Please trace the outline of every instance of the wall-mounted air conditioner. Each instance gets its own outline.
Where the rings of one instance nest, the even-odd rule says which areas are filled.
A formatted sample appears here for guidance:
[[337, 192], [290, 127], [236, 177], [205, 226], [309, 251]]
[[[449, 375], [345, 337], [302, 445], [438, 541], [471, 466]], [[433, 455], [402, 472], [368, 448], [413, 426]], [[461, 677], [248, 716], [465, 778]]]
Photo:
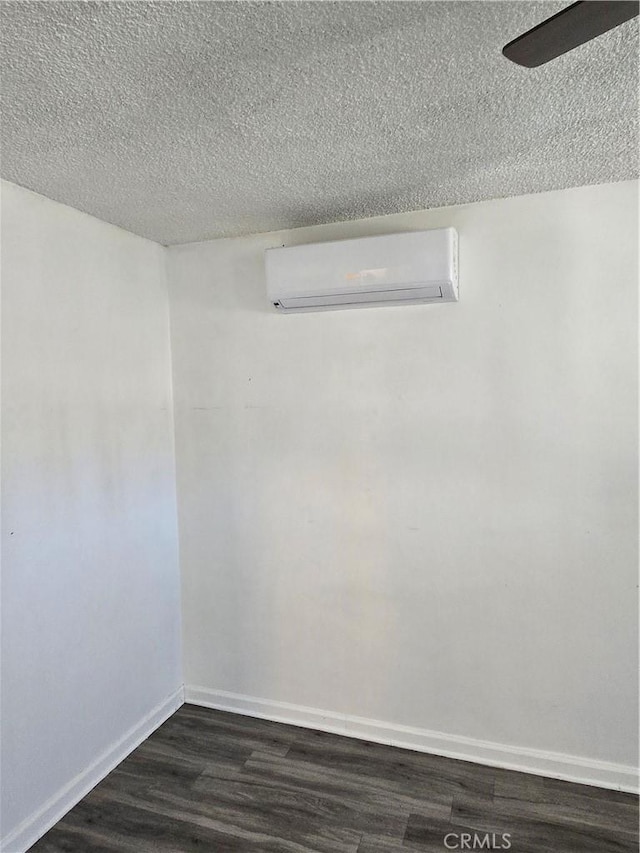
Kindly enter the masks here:
[[343, 308], [449, 302], [458, 301], [457, 234], [453, 227], [432, 230], [411, 232], [269, 249], [265, 253], [267, 286], [270, 302], [281, 312], [317, 311]]

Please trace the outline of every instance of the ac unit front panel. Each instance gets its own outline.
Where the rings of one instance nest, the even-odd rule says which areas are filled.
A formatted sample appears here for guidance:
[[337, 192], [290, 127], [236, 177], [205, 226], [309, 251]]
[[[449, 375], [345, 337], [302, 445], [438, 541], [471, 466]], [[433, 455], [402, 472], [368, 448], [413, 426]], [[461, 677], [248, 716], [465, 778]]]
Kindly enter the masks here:
[[266, 250], [265, 254], [268, 290], [271, 301], [280, 311], [320, 310], [332, 308], [453, 301], [457, 301], [456, 234], [453, 228], [370, 237]]

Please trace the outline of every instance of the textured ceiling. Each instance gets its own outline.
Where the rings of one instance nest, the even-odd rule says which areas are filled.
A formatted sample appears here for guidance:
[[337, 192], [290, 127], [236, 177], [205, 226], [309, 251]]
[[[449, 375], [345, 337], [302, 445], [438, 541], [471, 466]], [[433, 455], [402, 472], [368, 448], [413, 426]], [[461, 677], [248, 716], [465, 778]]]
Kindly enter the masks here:
[[270, 3], [180, 2], [1, 2], [2, 177], [164, 244], [307, 225], [635, 177], [638, 170], [638, 18], [538, 69], [523, 69], [502, 58], [501, 48], [509, 40], [565, 6], [566, 2], [301, 2]]

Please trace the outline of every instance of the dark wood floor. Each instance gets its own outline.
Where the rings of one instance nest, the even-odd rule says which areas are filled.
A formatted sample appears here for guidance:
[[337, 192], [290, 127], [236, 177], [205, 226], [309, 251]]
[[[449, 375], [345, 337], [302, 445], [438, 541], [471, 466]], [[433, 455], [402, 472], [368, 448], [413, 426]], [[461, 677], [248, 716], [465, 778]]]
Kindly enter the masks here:
[[[122, 763], [33, 847], [31, 853], [89, 853], [182, 851], [316, 853], [390, 853], [394, 851], [445, 851], [449, 849], [470, 849], [477, 832], [476, 849], [509, 849], [517, 853], [559, 851], [570, 853], [638, 852], [638, 798], [632, 795], [521, 774], [221, 712], [185, 705]], [[509, 847], [502, 833], [510, 833]]]

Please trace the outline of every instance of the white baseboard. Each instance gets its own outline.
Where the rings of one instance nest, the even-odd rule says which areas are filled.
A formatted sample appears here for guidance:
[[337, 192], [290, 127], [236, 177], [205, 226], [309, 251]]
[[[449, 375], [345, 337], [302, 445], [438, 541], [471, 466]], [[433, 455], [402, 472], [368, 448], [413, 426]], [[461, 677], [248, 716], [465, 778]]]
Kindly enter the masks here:
[[185, 702], [197, 705], [339, 734], [366, 740], [501, 768], [605, 788], [638, 793], [638, 770], [631, 766], [582, 758], [559, 753], [506, 745], [347, 715], [301, 706], [195, 686], [185, 686]]
[[148, 714], [106, 750], [88, 767], [55, 794], [40, 808], [9, 833], [0, 843], [1, 853], [23, 853], [40, 838], [143, 741], [184, 703], [184, 689], [181, 688], [159, 704]]

